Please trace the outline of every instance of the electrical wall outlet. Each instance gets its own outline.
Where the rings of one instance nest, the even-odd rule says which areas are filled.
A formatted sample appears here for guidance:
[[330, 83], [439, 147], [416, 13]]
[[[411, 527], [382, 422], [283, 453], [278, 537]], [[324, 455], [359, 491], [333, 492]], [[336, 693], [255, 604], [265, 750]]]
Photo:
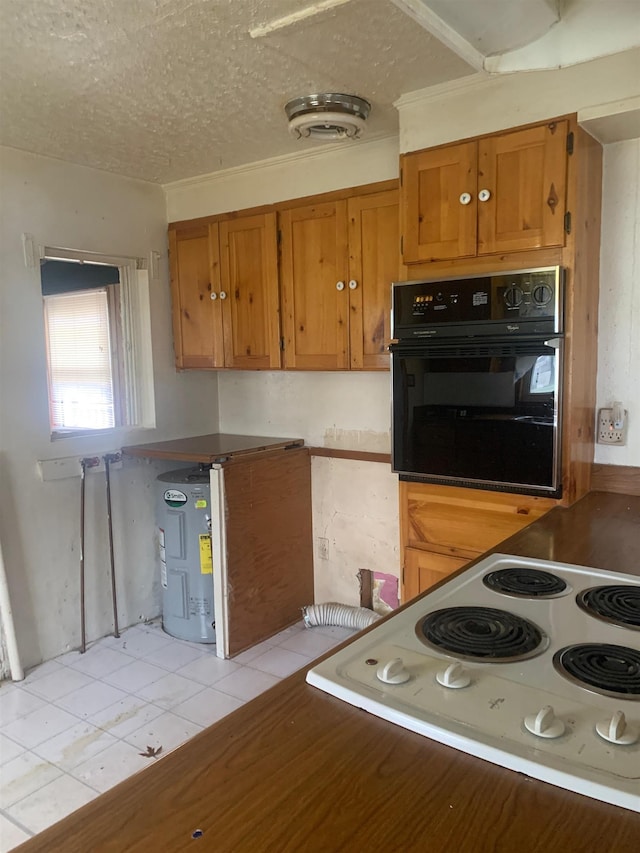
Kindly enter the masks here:
[[329, 558], [329, 540], [324, 537], [317, 537], [317, 555], [319, 559], [328, 560]]
[[626, 433], [628, 414], [626, 410], [617, 407], [615, 408], [601, 408], [598, 413], [597, 436], [597, 442], [601, 444], [625, 446], [626, 440]]

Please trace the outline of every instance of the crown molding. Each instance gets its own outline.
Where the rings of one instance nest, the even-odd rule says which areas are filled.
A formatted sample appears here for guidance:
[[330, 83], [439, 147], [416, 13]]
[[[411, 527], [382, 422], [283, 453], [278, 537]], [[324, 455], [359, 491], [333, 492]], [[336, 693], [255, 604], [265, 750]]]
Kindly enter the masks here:
[[393, 104], [398, 110], [408, 106], [440, 100], [454, 93], [473, 90], [483, 88], [491, 79], [497, 77], [484, 72], [477, 72], [470, 75], [423, 89], [401, 95]]

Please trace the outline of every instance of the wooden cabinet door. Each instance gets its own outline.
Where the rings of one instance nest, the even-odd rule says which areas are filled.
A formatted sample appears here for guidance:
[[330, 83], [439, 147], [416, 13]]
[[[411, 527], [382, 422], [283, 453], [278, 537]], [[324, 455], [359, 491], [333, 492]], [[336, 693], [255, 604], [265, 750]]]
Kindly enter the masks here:
[[[564, 217], [566, 206], [566, 146], [568, 127], [568, 121], [558, 121], [520, 131], [492, 136], [479, 141], [478, 199], [478, 254], [516, 251], [564, 245]], [[482, 201], [482, 190], [490, 192], [488, 200]]]
[[276, 214], [267, 214], [224, 220], [220, 224], [221, 296], [224, 342], [224, 363], [226, 367], [250, 369], [276, 369], [281, 367], [280, 346]]
[[399, 229], [398, 190], [390, 191], [348, 199], [349, 240], [349, 311], [350, 365], [352, 369], [389, 369], [388, 345], [390, 336], [391, 282], [398, 279], [400, 261], [399, 252]]
[[211, 300], [211, 294], [219, 292], [218, 225], [213, 224], [181, 229], [172, 228], [169, 232], [169, 248], [175, 356], [177, 368], [211, 368], [223, 366], [223, 345], [221, 315], [218, 300]]
[[289, 209], [282, 212], [280, 221], [281, 233], [281, 278], [283, 302], [283, 328], [285, 340], [285, 367], [290, 368], [330, 370], [348, 368], [348, 269], [346, 201], [336, 201]]
[[[473, 141], [405, 155], [401, 158], [402, 181], [401, 189], [403, 229], [403, 261], [409, 263], [472, 256], [476, 255], [476, 195], [477, 173], [477, 143]], [[466, 193], [469, 197], [468, 204], [461, 203], [461, 196]]]
[[452, 556], [416, 549], [406, 548], [404, 552], [403, 593], [403, 603], [423, 592], [470, 562], [470, 558]]

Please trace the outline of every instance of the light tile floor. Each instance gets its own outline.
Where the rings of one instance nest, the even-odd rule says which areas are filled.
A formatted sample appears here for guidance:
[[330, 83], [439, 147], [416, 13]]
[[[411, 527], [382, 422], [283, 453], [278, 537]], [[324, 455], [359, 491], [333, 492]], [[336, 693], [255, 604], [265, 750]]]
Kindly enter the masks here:
[[[310, 662], [355, 632], [334, 626], [305, 629], [301, 622], [228, 661], [215, 657], [215, 647], [175, 640], [163, 632], [159, 620], [122, 631], [121, 638], [107, 637], [91, 645], [83, 656], [74, 651], [32, 669], [21, 683], [4, 681], [0, 685], [0, 853], [5, 853], [131, 775], [159, 759], [203, 729]], [[142, 756], [149, 748], [162, 749], [158, 758]]]

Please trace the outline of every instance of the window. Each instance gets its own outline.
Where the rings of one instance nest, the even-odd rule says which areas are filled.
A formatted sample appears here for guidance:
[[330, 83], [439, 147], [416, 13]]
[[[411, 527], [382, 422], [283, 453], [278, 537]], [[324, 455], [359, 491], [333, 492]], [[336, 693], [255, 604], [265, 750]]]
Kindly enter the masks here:
[[142, 336], [148, 332], [148, 293], [146, 273], [142, 282], [135, 267], [128, 260], [116, 265], [64, 250], [45, 250], [45, 259], [40, 263], [46, 343], [50, 426], [52, 437], [56, 438], [129, 426], [152, 426], [153, 393], [150, 369], [151, 363], [150, 341]]

